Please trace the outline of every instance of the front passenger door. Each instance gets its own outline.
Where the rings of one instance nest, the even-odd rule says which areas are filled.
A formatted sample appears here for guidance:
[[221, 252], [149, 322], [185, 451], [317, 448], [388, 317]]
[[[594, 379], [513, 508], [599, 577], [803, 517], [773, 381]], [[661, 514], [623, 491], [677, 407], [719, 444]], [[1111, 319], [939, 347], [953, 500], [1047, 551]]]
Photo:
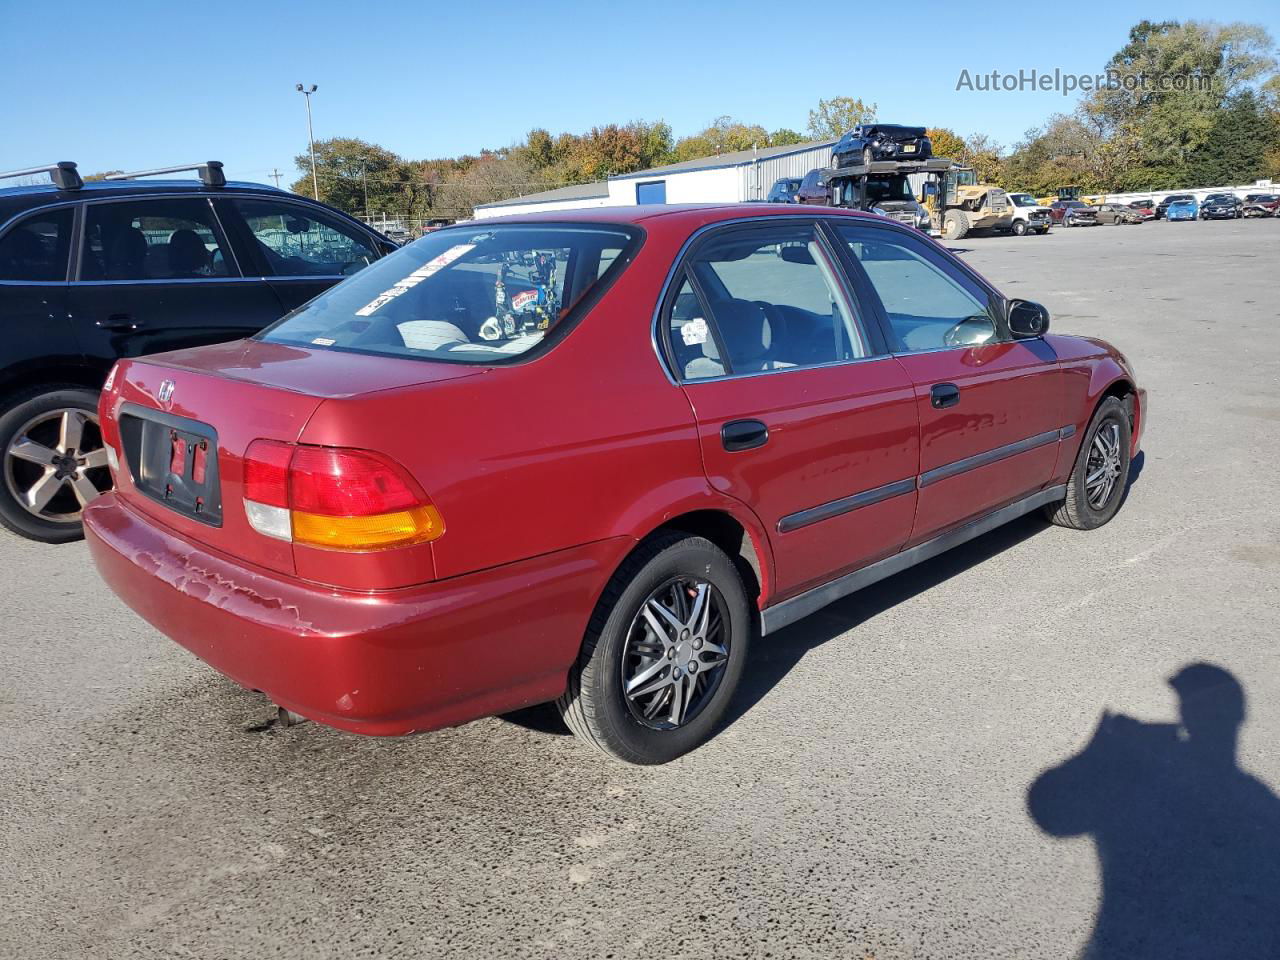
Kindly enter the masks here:
[[856, 223], [835, 226], [864, 282], [872, 291], [893, 352], [913, 381], [921, 430], [919, 500], [910, 544], [920, 543], [950, 528], [1043, 488], [1051, 480], [1065, 423], [1062, 377], [1055, 353], [1044, 339], [1015, 340], [1008, 334], [1003, 300], [936, 245], [898, 228]]
[[280, 301], [282, 314], [292, 310], [382, 256], [384, 251], [379, 241], [365, 230], [307, 204], [285, 199], [246, 197], [230, 197], [218, 202], [239, 235], [247, 263], [246, 271], [264, 278]]

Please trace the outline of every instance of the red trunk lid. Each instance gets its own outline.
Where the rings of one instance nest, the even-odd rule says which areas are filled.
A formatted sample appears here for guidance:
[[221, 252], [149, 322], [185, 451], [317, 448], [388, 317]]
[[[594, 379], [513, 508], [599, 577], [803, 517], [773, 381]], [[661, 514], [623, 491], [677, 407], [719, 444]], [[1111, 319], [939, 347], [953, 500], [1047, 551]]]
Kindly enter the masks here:
[[[479, 368], [303, 348], [255, 341], [238, 342], [121, 361], [111, 385], [101, 400], [104, 437], [118, 452], [117, 494], [130, 506], [177, 533], [255, 565], [290, 575], [297, 574], [293, 545], [252, 530], [243, 507], [243, 456], [253, 439], [296, 442], [311, 415], [324, 400], [475, 375]], [[191, 494], [202, 502], [193, 507], [165, 479], [165, 470], [185, 456], [201, 457], [199, 469], [187, 471], [205, 482]], [[418, 582], [433, 578], [428, 544], [423, 544], [424, 563], [419, 564]], [[349, 586], [382, 586], [377, 575]], [[208, 455], [201, 446], [217, 454], [206, 462]]]

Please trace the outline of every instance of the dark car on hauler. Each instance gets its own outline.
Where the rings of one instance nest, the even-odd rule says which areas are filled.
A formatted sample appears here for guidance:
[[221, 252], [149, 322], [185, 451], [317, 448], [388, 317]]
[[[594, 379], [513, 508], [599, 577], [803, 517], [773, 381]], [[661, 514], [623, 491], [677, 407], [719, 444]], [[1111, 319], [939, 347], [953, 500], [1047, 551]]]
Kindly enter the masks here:
[[[114, 360], [249, 336], [395, 247], [387, 238], [342, 212], [308, 198], [258, 184], [227, 182], [219, 162], [117, 175], [115, 179], [84, 183], [71, 162], [0, 175], [0, 179], [46, 177], [53, 182], [0, 189], [0, 458], [0, 524], [29, 539], [60, 543], [81, 536], [80, 510], [111, 485], [97, 414], [98, 392]], [[163, 179], [157, 175], [196, 170], [198, 180]]]
[[838, 167], [863, 165], [882, 160], [926, 160], [932, 156], [932, 145], [924, 127], [917, 127], [875, 123], [859, 125], [842, 136], [833, 149], [833, 164]]

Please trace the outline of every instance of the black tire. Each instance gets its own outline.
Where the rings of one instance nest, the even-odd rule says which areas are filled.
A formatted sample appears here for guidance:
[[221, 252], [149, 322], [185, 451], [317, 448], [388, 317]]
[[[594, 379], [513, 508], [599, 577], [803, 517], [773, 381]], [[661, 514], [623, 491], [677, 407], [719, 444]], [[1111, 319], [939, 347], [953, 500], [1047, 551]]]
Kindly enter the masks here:
[[1015, 220], [1011, 227], [1012, 233], [1017, 236], [1024, 236], [1028, 231], [1027, 224], [1021, 220]]
[[[1054, 524], [1078, 530], [1092, 530], [1110, 521], [1119, 509], [1125, 495], [1130, 467], [1132, 433], [1129, 412], [1124, 403], [1115, 397], [1107, 397], [1100, 404], [1082, 440], [1072, 472], [1068, 480], [1065, 500], [1045, 506], [1045, 515]], [[1111, 425], [1115, 425], [1119, 443], [1118, 475], [1114, 486], [1105, 499], [1096, 507], [1091, 503], [1086, 484], [1091, 454], [1097, 434]]]
[[[668, 762], [704, 743], [714, 732], [740, 680], [754, 626], [746, 591], [737, 567], [723, 551], [704, 538], [674, 533], [657, 536], [640, 546], [620, 567], [608, 584], [591, 618], [579, 657], [569, 674], [567, 690], [556, 703], [568, 728], [583, 741], [621, 761], [636, 764], [659, 764]], [[642, 722], [628, 704], [623, 691], [623, 670], [629, 632], [645, 601], [674, 577], [695, 577], [712, 585], [723, 601], [723, 636], [728, 639], [728, 657], [720, 675], [697, 714], [681, 725], [659, 730]]]
[[942, 233], [945, 240], [961, 240], [971, 231], [969, 221], [964, 211], [952, 209], [945, 212], [943, 220]]
[[[31, 478], [18, 475], [20, 471], [28, 471], [30, 465], [11, 460], [9, 451], [19, 432], [35, 419], [60, 410], [81, 410], [92, 414], [95, 431], [99, 392], [68, 384], [52, 384], [33, 389], [9, 398], [0, 414], [0, 525], [28, 539], [48, 543], [63, 543], [81, 539], [83, 532], [77, 508], [73, 519], [55, 520], [33, 514], [15, 496], [15, 487], [20, 490]], [[92, 474], [100, 489], [110, 485], [110, 474], [104, 466]], [[67, 491], [58, 493], [59, 504], [66, 502]]]

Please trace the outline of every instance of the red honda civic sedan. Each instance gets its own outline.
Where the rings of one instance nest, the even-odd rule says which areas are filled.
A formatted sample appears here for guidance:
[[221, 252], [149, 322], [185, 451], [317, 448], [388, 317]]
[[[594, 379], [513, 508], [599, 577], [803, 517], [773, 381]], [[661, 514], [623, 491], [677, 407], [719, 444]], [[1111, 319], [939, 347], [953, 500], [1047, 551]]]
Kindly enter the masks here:
[[84, 510], [89, 543], [104, 579], [139, 615], [226, 675], [304, 717], [360, 734], [407, 735], [555, 699], [570, 727], [589, 743], [626, 762], [664, 763], [711, 736], [743, 673], [752, 636], [771, 633], [837, 599], [1037, 508], [1072, 529], [1094, 529], [1117, 513], [1146, 416], [1145, 398], [1125, 357], [1101, 340], [1048, 334], [1044, 307], [1006, 297], [934, 241], [885, 219], [837, 209], [754, 206], [611, 208], [467, 223], [437, 231], [370, 266], [248, 341], [121, 361], [108, 380], [99, 411], [117, 487]]

